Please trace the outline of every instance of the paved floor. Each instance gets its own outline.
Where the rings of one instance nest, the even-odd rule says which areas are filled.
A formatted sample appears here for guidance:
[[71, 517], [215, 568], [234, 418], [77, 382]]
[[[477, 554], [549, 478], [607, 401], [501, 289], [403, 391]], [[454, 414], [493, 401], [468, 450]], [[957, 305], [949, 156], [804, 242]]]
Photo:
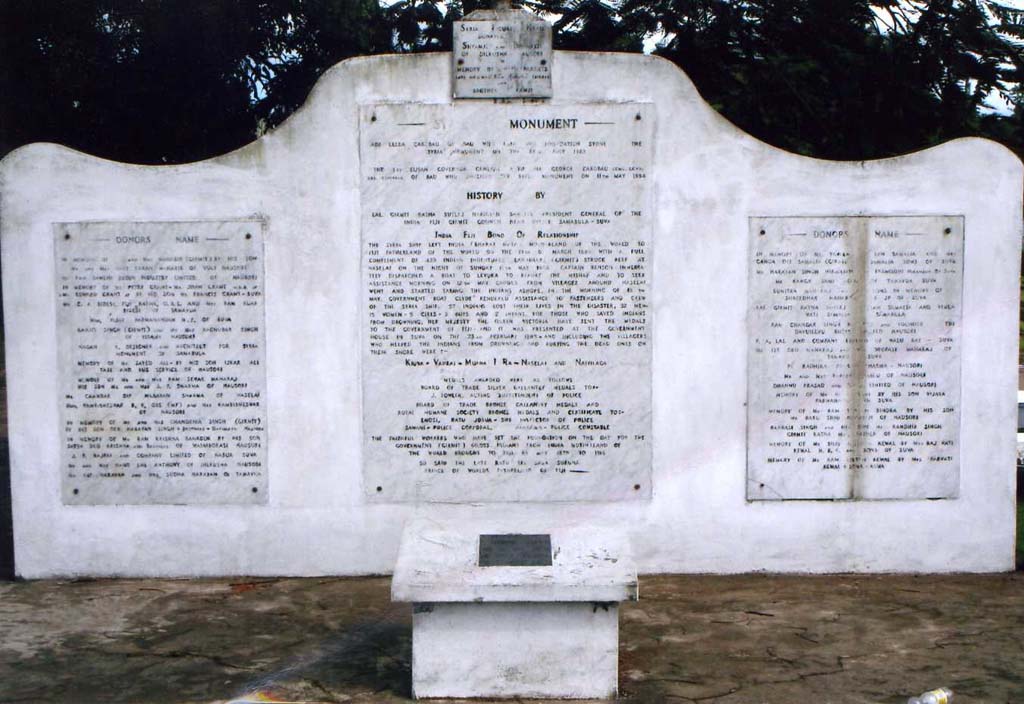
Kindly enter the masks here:
[[[958, 704], [1024, 702], [1024, 573], [998, 576], [894, 577], [659, 576], [641, 578], [641, 602], [625, 606], [621, 615], [621, 689], [624, 702], [712, 702], [716, 704], [904, 703], [908, 695], [943, 684], [955, 690]], [[410, 607], [390, 604], [387, 578], [358, 579], [148, 580], [0, 583], [0, 702], [223, 702], [227, 701], [392, 702], [409, 698]]]

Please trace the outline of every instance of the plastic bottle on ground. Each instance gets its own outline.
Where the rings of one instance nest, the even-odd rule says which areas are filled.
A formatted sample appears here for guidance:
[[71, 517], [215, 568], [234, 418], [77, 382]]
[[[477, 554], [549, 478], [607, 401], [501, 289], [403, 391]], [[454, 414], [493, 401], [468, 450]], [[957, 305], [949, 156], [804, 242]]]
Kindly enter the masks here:
[[924, 693], [916, 697], [912, 697], [908, 699], [907, 704], [950, 704], [953, 700], [953, 691], [947, 688], [939, 688]]

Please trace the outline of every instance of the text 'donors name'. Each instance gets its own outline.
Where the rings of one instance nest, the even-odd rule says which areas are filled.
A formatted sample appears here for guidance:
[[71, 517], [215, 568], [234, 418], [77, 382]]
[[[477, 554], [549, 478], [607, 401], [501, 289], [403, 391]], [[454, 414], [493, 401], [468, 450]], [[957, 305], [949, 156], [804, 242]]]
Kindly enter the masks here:
[[963, 253], [963, 220], [955, 217], [752, 218], [750, 237], [748, 464], [748, 498], [761, 500], [815, 498], [851, 499], [943, 498], [957, 496], [959, 477], [960, 338]]
[[55, 226], [61, 427], [62, 493], [65, 504], [154, 504], [265, 503], [267, 489], [263, 237], [261, 221], [65, 223]]

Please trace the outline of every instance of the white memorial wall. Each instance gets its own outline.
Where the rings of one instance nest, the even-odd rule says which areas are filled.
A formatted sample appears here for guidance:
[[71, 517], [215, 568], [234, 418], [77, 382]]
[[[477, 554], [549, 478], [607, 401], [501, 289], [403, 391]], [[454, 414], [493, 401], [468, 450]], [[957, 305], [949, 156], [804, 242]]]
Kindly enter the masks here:
[[[473, 66], [476, 34], [463, 32], [463, 54], [356, 58], [324, 75], [304, 107], [274, 132], [236, 152], [192, 165], [149, 167], [112, 163], [48, 143], [23, 147], [0, 162], [0, 204], [16, 569], [22, 577], [69, 575], [365, 574], [393, 570], [403, 523], [414, 517], [454, 524], [491, 518], [530, 527], [594, 523], [628, 533], [641, 572], [996, 571], [1013, 567], [1014, 435], [1022, 168], [1008, 149], [969, 138], [906, 156], [873, 162], [834, 163], [783, 153], [740, 132], [709, 108], [678, 68], [655, 58], [617, 54], [537, 53], [533, 30], [513, 39], [528, 67], [513, 89], [550, 91], [551, 98], [453, 100], [453, 71]], [[468, 71], [466, 86], [499, 91], [493, 77]]]

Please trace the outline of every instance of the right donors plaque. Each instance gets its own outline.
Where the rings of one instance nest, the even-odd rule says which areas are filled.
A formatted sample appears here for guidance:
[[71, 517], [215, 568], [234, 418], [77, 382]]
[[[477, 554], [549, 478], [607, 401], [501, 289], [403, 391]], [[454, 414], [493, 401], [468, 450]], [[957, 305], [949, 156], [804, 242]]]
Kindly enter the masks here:
[[750, 219], [748, 330], [748, 419], [747, 496], [749, 500], [822, 499], [901, 499], [956, 498], [959, 486], [960, 354], [964, 222], [959, 216], [839, 217], [762, 217]]

